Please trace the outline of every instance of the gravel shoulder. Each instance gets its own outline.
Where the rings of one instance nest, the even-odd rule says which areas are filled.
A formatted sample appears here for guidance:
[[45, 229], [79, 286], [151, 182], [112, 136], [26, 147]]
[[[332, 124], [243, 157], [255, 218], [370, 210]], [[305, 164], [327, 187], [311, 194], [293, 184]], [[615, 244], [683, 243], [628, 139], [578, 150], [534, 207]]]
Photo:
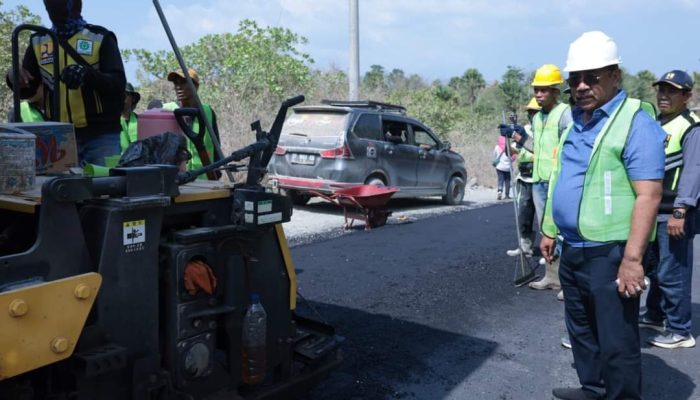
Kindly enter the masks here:
[[[306, 206], [295, 206], [291, 220], [283, 225], [288, 240], [291, 247], [320, 240], [325, 240], [364, 230], [364, 221], [355, 221], [351, 230], [343, 230], [344, 219], [342, 207], [336, 205], [318, 198], [313, 198]], [[433, 216], [449, 214], [498, 204], [504, 202], [496, 200], [497, 193], [495, 189], [477, 188], [466, 189], [464, 201], [459, 205], [452, 206], [444, 205], [439, 197], [431, 197], [415, 199], [394, 199], [389, 202], [387, 208], [393, 212], [387, 221], [387, 225], [394, 225], [410, 223], [417, 220]]]

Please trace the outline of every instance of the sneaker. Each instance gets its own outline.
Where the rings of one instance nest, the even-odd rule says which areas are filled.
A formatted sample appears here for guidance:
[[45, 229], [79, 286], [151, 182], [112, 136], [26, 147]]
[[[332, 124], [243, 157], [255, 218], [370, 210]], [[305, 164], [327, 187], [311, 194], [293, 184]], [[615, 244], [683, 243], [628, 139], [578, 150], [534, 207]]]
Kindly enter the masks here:
[[557, 295], [557, 300], [562, 301], [564, 301], [564, 295], [563, 290], [560, 290]]
[[655, 330], [661, 333], [665, 333], [665, 325], [663, 320], [659, 321], [649, 318], [646, 313], [639, 317], [638, 324], [640, 328], [647, 328]]
[[561, 346], [567, 349], [572, 349], [572, 346], [570, 341], [568, 337], [562, 337], [561, 340]]
[[686, 335], [685, 336], [670, 332], [665, 332], [667, 333], [660, 334], [648, 340], [648, 343], [655, 346], [668, 349], [681, 348], [690, 348], [695, 347], [695, 341], [694, 337], [690, 334]]
[[500, 192], [498, 192], [497, 196], [497, 200], [501, 200], [502, 198], [502, 193]]
[[543, 266], [544, 265], [546, 264], [546, 261], [543, 257], [539, 259], [539, 265]]
[[[519, 248], [511, 250], [507, 250], [507, 255], [513, 257], [517, 256], [521, 254], [521, 249]], [[533, 253], [531, 249], [530, 251], [525, 250], [524, 253], [525, 257], [532, 257]]]

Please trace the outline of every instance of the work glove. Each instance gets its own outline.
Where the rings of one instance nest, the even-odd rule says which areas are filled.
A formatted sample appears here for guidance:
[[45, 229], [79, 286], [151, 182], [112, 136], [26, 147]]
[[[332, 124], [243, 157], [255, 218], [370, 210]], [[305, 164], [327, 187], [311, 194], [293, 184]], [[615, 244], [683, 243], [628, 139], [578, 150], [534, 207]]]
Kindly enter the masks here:
[[500, 135], [506, 137], [511, 138], [515, 132], [522, 136], [528, 136], [525, 130], [522, 126], [518, 125], [499, 124], [498, 127]]
[[63, 69], [60, 78], [65, 84], [69, 89], [77, 89], [84, 83], [85, 77], [87, 73], [87, 68], [82, 65], [76, 64], [72, 64]]

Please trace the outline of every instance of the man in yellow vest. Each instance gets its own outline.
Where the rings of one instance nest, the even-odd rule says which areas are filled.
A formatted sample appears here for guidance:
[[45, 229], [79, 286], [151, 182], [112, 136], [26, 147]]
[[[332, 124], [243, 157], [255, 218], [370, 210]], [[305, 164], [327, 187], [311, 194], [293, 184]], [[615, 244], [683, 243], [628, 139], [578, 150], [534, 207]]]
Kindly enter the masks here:
[[576, 104], [572, 112], [573, 124], [562, 136], [551, 177], [542, 228], [543, 238], [539, 247], [548, 262], [553, 259], [557, 234], [563, 237], [560, 271], [560, 278], [565, 300], [565, 318], [580, 387], [553, 389], [554, 398], [573, 400], [596, 398], [641, 400], [641, 356], [638, 323], [639, 297], [645, 287], [642, 258], [654, 233], [655, 220], [661, 195], [664, 172], [664, 132], [643, 108], [639, 100], [629, 98], [621, 88], [622, 72], [619, 68], [620, 60], [615, 42], [601, 31], [585, 32], [570, 45], [565, 70], [570, 73], [567, 80]]
[[120, 118], [121, 129], [120, 138], [120, 146], [122, 154], [127, 149], [130, 144], [138, 140], [137, 120], [138, 116], [134, 111], [141, 97], [139, 93], [135, 91], [134, 87], [131, 83], [127, 83], [125, 90], [124, 103], [121, 117]]
[[[532, 189], [534, 202], [538, 220], [541, 225], [544, 207], [547, 197], [550, 176], [554, 165], [556, 150], [559, 139], [571, 121], [571, 111], [568, 104], [560, 102], [560, 86], [563, 82], [561, 72], [557, 66], [552, 64], [545, 64], [536, 70], [532, 84], [535, 98], [541, 109], [533, 118], [534, 160], [532, 178], [533, 185]], [[559, 261], [557, 257], [551, 262], [545, 264], [545, 276], [540, 280], [529, 284], [530, 288], [539, 290], [548, 289], [560, 290], [559, 275]]]
[[[532, 196], [532, 187], [533, 153], [529, 148], [518, 146], [513, 140], [513, 152], [518, 154], [518, 175], [516, 179], [516, 190], [515, 197], [518, 207], [518, 218], [521, 244], [517, 248], [506, 252], [508, 256], [519, 256], [522, 251], [528, 258], [534, 254], [532, 249], [535, 233], [534, 226], [535, 208]], [[531, 123], [535, 115], [539, 112], [541, 108], [534, 97], [527, 103], [526, 109], [529, 123], [523, 126], [528, 137], [532, 137], [532, 128]]]
[[[195, 98], [188, 85], [182, 70], [177, 70], [169, 73], [167, 77], [168, 81], [173, 82], [178, 102], [171, 102], [163, 105], [163, 109], [169, 110], [173, 110], [180, 107], [187, 107], [196, 108], [197, 106]], [[201, 129], [206, 131], [204, 138], [204, 146], [209, 158], [211, 162], [218, 160], [214, 147], [212, 139], [212, 133], [206, 128], [206, 124], [202, 121], [201, 126], [199, 121], [195, 120], [192, 125], [192, 130], [198, 134]], [[187, 169], [190, 170], [201, 168], [203, 164], [196, 147], [192, 141], [188, 140], [188, 150], [192, 154], [192, 158], [187, 162]], [[219, 136], [215, 112], [207, 103], [202, 103], [206, 117], [211, 123], [213, 132], [218, 142]], [[194, 84], [197, 91], [200, 84], [200, 79], [196, 70], [189, 68], [188, 73]]]
[[686, 72], [674, 70], [665, 74], [653, 85], [657, 87], [657, 104], [660, 112], [658, 119], [666, 134], [665, 148], [666, 164], [663, 186], [663, 195], [657, 219], [657, 236], [653, 247], [658, 263], [655, 269], [649, 273], [651, 283], [646, 302], [647, 312], [640, 317], [639, 326], [654, 329], [661, 332], [649, 340], [650, 344], [663, 348], [686, 348], [695, 346], [695, 340], [692, 333], [691, 292], [693, 261], [693, 238], [695, 234], [694, 217], [700, 192], [700, 118], [688, 109], [687, 105], [692, 96], [693, 80]]
[[[59, 38], [59, 44], [54, 44], [48, 35], [36, 34], [32, 35], [20, 69], [21, 96], [26, 99], [36, 93], [40, 80], [44, 82], [45, 111], [50, 120], [73, 123], [75, 129], [79, 160], [83, 163], [105, 165], [105, 158], [119, 153], [119, 117], [122, 108], [124, 87], [126, 80], [121, 56], [115, 34], [103, 27], [87, 24], [81, 15], [82, 0], [43, 0], [52, 25], [52, 29]], [[60, 84], [60, 115], [51, 115], [53, 98], [52, 87]], [[60, 76], [53, 76], [53, 61], [59, 62]], [[8, 84], [12, 77], [8, 73]]]

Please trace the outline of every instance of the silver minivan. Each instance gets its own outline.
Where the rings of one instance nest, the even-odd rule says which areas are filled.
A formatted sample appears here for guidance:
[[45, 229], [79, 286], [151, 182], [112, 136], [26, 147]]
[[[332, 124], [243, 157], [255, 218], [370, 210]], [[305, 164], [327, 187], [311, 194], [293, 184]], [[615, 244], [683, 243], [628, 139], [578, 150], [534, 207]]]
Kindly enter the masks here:
[[287, 192], [296, 205], [306, 204], [310, 197], [309, 190], [330, 194], [336, 189], [364, 184], [375, 184], [397, 187], [401, 190], [393, 197], [441, 196], [445, 204], [457, 204], [462, 202], [467, 175], [464, 158], [452, 150], [448, 142], [443, 142], [426, 126], [417, 120], [406, 115], [404, 107], [370, 101], [323, 101], [321, 106], [297, 106], [286, 120], [274, 155], [268, 167], [272, 183]]

